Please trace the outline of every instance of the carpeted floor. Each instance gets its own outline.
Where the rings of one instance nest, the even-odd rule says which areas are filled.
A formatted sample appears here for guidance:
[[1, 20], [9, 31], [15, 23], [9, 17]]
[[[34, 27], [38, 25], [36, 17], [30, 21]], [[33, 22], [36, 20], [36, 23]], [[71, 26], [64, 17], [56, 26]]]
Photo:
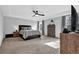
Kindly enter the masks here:
[[24, 40], [19, 37], [10, 38], [6, 38], [3, 43], [1, 48], [0, 49], [0, 54], [59, 54], [60, 52], [59, 53], [59, 48], [55, 49], [57, 48], [53, 48], [49, 46], [45, 45], [45, 43], [50, 42], [54, 41], [52, 42], [59, 40], [59, 39], [47, 37], [42, 36], [41, 38], [37, 38], [25, 41], [22, 41]]

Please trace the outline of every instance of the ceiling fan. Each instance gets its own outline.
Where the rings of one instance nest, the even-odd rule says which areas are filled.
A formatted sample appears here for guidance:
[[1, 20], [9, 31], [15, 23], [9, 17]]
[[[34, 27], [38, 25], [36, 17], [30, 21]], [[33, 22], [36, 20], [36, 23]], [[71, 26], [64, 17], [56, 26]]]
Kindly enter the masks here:
[[45, 16], [45, 15], [40, 13], [36, 10], [32, 10], [34, 11], [32, 12], [36, 14], [32, 16], [34, 17], [35, 16]]

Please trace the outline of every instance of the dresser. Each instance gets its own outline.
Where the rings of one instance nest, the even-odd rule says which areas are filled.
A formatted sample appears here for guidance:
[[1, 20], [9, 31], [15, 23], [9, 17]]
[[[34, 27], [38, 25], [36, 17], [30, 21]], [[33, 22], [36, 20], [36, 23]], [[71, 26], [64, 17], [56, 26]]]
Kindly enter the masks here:
[[49, 24], [47, 27], [47, 36], [51, 37], [55, 37], [55, 24]]
[[60, 53], [63, 54], [79, 54], [79, 34], [71, 34], [65, 33], [61, 33], [60, 36]]

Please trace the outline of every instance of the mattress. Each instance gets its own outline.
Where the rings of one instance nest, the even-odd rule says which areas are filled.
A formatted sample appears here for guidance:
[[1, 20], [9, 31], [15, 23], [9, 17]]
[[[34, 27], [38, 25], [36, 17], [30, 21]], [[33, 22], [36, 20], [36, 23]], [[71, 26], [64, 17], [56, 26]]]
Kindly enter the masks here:
[[36, 35], [40, 35], [40, 32], [36, 30], [22, 30], [21, 29], [20, 34], [22, 34], [24, 39], [25, 39], [30, 36]]

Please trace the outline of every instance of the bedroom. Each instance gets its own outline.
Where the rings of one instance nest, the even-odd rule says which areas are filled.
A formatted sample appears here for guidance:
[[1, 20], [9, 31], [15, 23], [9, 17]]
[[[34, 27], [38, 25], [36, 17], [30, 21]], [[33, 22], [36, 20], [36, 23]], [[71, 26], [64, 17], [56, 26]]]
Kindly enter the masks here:
[[[11, 54], [15, 53], [13, 54], [18, 53], [23, 53], [27, 54], [31, 53], [38, 54], [49, 54], [60, 53], [59, 48], [60, 42], [59, 44], [60, 38], [60, 34], [62, 31], [62, 17], [70, 14], [70, 5], [61, 5], [63, 6], [59, 5], [4, 5], [0, 6], [0, 13], [3, 20], [2, 30], [0, 30], [2, 33], [1, 32], [1, 37], [5, 39], [3, 40], [1, 39], [0, 43], [2, 41], [3, 41], [1, 47], [3, 48], [0, 49], [0, 53], [13, 53]], [[50, 34], [50, 32], [52, 31], [50, 28], [48, 32], [48, 25], [50, 25], [51, 24], [55, 24], [53, 25], [54, 27], [53, 31], [54, 31], [53, 37], [49, 37], [53, 34]], [[57, 46], [53, 45], [52, 47], [49, 43], [50, 43], [53, 42], [57, 43]], [[18, 35], [22, 33], [20, 33], [20, 30], [22, 30], [24, 31], [24, 35], [22, 34], [23, 35]], [[41, 16], [37, 14], [37, 13], [41, 14], [44, 14], [44, 16]], [[27, 29], [31, 29], [30, 31], [28, 30], [27, 32], [23, 30], [25, 30]], [[26, 37], [27, 38], [29, 39], [27, 41]], [[37, 12], [36, 15], [35, 12]], [[49, 35], [48, 33], [49, 32]], [[27, 33], [27, 36], [26, 35]], [[8, 38], [5, 38], [6, 37]]]

